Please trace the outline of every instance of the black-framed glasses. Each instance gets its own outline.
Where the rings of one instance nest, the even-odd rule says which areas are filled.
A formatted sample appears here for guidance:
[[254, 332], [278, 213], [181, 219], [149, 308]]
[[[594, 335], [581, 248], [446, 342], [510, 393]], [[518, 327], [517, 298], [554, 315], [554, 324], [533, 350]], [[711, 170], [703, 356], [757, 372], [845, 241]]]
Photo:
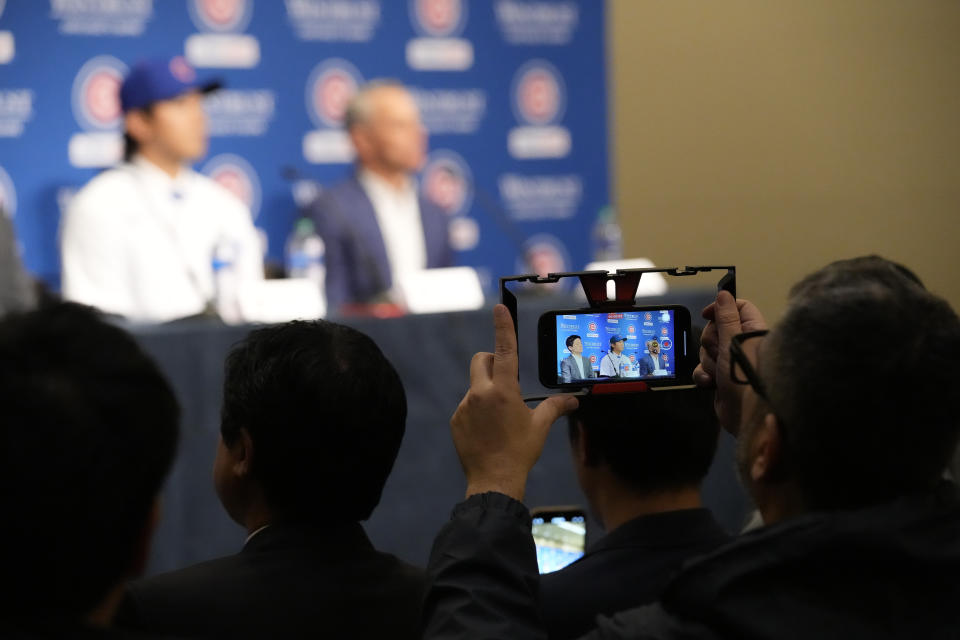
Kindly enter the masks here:
[[759, 338], [768, 334], [769, 330], [756, 330], [758, 331], [745, 332], [734, 336], [730, 345], [730, 355], [731, 365], [730, 376], [732, 381], [739, 384], [748, 384], [763, 398], [769, 400], [766, 390], [753, 365], [746, 355], [743, 344], [749, 340]]

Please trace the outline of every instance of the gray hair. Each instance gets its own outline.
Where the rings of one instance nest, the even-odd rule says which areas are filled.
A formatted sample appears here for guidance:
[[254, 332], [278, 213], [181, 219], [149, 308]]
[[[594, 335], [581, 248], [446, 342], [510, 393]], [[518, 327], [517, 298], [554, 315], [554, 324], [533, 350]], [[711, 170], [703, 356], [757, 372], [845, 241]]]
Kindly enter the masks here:
[[370, 118], [372, 107], [370, 96], [375, 91], [385, 88], [396, 88], [406, 90], [405, 86], [398, 80], [390, 78], [379, 78], [370, 81], [362, 86], [350, 100], [346, 108], [344, 118], [344, 127], [348, 132], [354, 127], [364, 123]]

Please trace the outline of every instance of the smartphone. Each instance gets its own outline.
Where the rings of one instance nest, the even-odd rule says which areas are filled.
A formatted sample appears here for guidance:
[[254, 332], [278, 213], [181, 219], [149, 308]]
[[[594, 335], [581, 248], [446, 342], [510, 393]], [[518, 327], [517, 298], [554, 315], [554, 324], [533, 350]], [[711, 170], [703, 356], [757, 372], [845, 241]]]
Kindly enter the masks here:
[[656, 305], [598, 312], [592, 309], [548, 311], [539, 318], [538, 329], [539, 380], [547, 388], [580, 388], [597, 384], [642, 380], [651, 386], [668, 386], [692, 384], [692, 373], [698, 361], [698, 354], [693, 352], [691, 334], [691, 318], [689, 310], [679, 305]]
[[584, 510], [578, 507], [540, 507], [532, 510], [532, 533], [536, 547], [539, 573], [544, 574], [559, 570], [583, 556], [585, 551], [586, 535], [586, 520]]

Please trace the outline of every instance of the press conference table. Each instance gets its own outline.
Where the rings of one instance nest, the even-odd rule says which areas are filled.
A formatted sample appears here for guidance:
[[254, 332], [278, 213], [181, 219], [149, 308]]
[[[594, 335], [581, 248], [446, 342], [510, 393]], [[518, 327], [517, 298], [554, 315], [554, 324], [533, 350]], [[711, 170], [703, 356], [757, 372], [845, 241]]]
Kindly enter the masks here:
[[[373, 338], [396, 367], [405, 386], [409, 408], [406, 435], [379, 507], [365, 527], [375, 546], [416, 564], [425, 564], [434, 535], [448, 518], [451, 508], [462, 498], [465, 486], [460, 465], [449, 435], [448, 421], [469, 384], [468, 366], [474, 352], [493, 349], [491, 310], [485, 310], [381, 319], [362, 317], [330, 318], [357, 328]], [[212, 486], [212, 468], [218, 436], [224, 358], [231, 346], [247, 335], [252, 326], [227, 326], [209, 320], [188, 323], [130, 328], [145, 349], [152, 354], [172, 382], [182, 406], [182, 433], [176, 461], [163, 493], [162, 520], [154, 542], [148, 573], [158, 573], [240, 550], [247, 534], [228, 518], [218, 502]], [[526, 501], [529, 506], [587, 504], [576, 483], [570, 461], [565, 424], [561, 420], [552, 431], [543, 455], [530, 476]], [[705, 482], [704, 499], [723, 525], [731, 531], [740, 528], [749, 507], [734, 473], [732, 440], [723, 433], [715, 462]], [[570, 299], [539, 297], [521, 301], [520, 328], [521, 387], [527, 394], [542, 390], [536, 379], [536, 345], [533, 335], [538, 315], [549, 309], [570, 308]], [[709, 291], [679, 291], [658, 300], [687, 306], [695, 319], [713, 294]], [[323, 496], [317, 496], [317, 510], [324, 510]], [[589, 537], [601, 535], [595, 525]]]

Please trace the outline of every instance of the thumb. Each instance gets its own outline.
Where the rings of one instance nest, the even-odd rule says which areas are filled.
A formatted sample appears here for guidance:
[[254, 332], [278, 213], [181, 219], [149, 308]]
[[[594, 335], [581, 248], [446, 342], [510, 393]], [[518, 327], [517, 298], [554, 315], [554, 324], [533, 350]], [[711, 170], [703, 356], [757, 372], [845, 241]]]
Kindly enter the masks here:
[[533, 420], [534, 424], [541, 428], [548, 429], [560, 417], [577, 409], [579, 402], [575, 396], [565, 394], [550, 397], [539, 404], [533, 411]]
[[742, 332], [740, 315], [736, 301], [730, 293], [722, 290], [718, 295], [716, 303], [715, 322], [717, 329], [719, 340], [719, 346], [721, 351], [725, 351], [728, 347], [733, 336]]

